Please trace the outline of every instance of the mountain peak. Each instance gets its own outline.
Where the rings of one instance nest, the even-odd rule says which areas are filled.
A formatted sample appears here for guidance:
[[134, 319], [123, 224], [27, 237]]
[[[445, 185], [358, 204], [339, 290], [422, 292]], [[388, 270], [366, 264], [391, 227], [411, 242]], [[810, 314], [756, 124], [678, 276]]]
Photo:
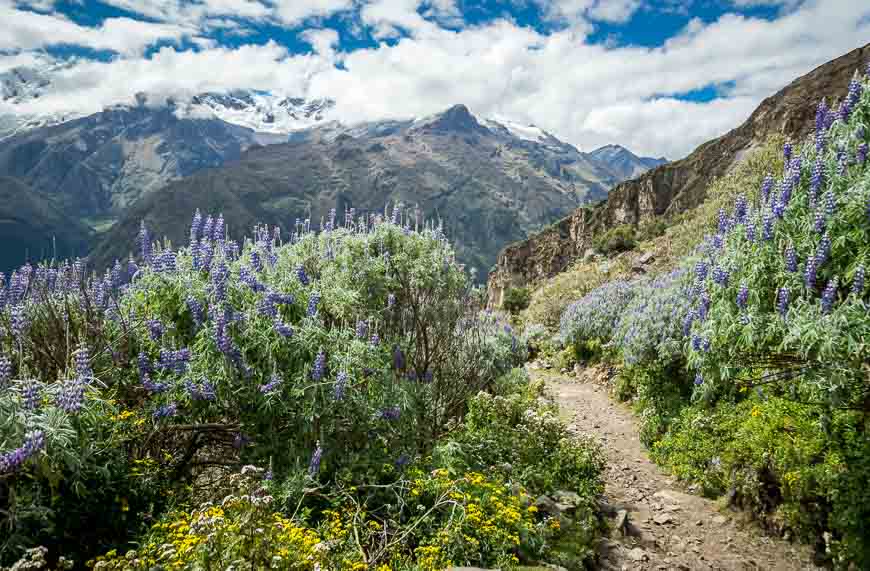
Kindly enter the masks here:
[[483, 130], [487, 130], [477, 120], [465, 104], [456, 104], [425, 122], [423, 129], [438, 131], [463, 132], [468, 133]]

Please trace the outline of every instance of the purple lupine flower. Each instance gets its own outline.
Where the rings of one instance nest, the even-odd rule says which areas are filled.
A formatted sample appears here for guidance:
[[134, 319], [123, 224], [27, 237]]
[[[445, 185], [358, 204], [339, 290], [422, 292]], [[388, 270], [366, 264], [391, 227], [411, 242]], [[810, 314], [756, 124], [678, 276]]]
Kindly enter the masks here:
[[218, 267], [211, 273], [211, 292], [215, 299], [216, 303], [222, 303], [226, 302], [227, 288], [227, 283], [229, 276], [229, 270], [225, 262], [222, 260], [218, 265]]
[[90, 358], [88, 348], [83, 342], [79, 346], [74, 353], [75, 359], [75, 365], [76, 373], [79, 379], [88, 379], [92, 377], [93, 373], [90, 366]]
[[346, 371], [340, 371], [337, 376], [334, 386], [334, 399], [337, 401], [343, 401], [349, 377]]
[[780, 187], [781, 191], [780, 194], [780, 201], [784, 210], [789, 205], [792, 194], [793, 183], [791, 178], [785, 177], [782, 181]]
[[704, 380], [702, 374], [699, 372], [695, 374], [694, 383], [695, 386], [699, 386], [703, 384]]
[[726, 234], [729, 229], [729, 220], [725, 210], [721, 207], [718, 212], [718, 222], [717, 229], [719, 234]]
[[819, 103], [817, 107], [815, 125], [815, 143], [816, 149], [819, 153], [824, 149], [826, 138], [826, 133], [828, 126], [828, 120], [829, 110], [824, 99], [822, 99]]
[[745, 194], [741, 192], [738, 196], [735, 203], [734, 217], [738, 224], [745, 224], [748, 211], [748, 202]]
[[815, 259], [817, 266], [822, 266], [828, 258], [830, 254], [831, 246], [831, 240], [829, 234], [825, 233], [822, 238], [817, 249]]
[[727, 287], [728, 282], [729, 278], [729, 271], [717, 265], [714, 269], [712, 275], [714, 282], [723, 287]]
[[220, 213], [214, 223], [210, 236], [213, 241], [220, 241], [224, 239], [225, 235], [225, 224], [223, 215]]
[[165, 328], [163, 324], [158, 320], [153, 318], [146, 319], [146, 325], [149, 332], [149, 336], [152, 341], [157, 341], [161, 339], [165, 332]]
[[786, 141], [783, 147], [783, 151], [784, 161], [786, 165], [791, 161], [793, 150], [792, 144], [790, 141]]
[[868, 154], [868, 143], [861, 143], [858, 147], [856, 151], [856, 159], [858, 164], [862, 165], [866, 162]]
[[772, 209], [773, 213], [778, 219], [783, 219], [786, 206], [780, 199], [776, 199], [773, 204]]
[[258, 301], [257, 306], [257, 310], [260, 315], [274, 319], [278, 317], [278, 309], [271, 297], [268, 294]]
[[836, 198], [832, 190], [829, 188], [825, 196], [825, 204], [826, 212], [828, 216], [833, 216], [836, 208]]
[[702, 261], [698, 261], [695, 265], [695, 271], [696, 279], [699, 283], [705, 280], [709, 272], [709, 267], [707, 263]]
[[266, 286], [257, 280], [251, 269], [245, 266], [242, 266], [239, 271], [239, 281], [249, 287], [252, 291], [257, 292], [265, 291]]
[[811, 291], [815, 289], [816, 284], [817, 270], [817, 265], [815, 257], [810, 257], [807, 262], [804, 274], [804, 279], [806, 288]]
[[140, 378], [142, 385], [142, 387], [152, 395], [160, 394], [168, 388], [165, 383], [156, 383], [151, 380], [151, 375], [146, 373]]
[[683, 336], [688, 337], [691, 331], [691, 327], [694, 321], [694, 315], [690, 312], [684, 317], [683, 324]]
[[746, 238], [749, 243], [755, 243], [756, 239], [756, 225], [753, 221], [748, 221], [746, 227]]
[[4, 388], [8, 384], [12, 377], [12, 362], [7, 358], [3, 356], [0, 356], [0, 388]]
[[66, 412], [72, 414], [77, 412], [82, 408], [84, 401], [85, 383], [79, 379], [74, 379], [63, 382], [60, 392], [57, 396], [56, 401], [57, 407]]
[[857, 267], [853, 280], [853, 284], [851, 292], [857, 297], [862, 297], [864, 289], [865, 273], [865, 267], [863, 263]]
[[393, 363], [394, 369], [399, 370], [403, 370], [406, 364], [404, 355], [400, 347], [396, 345], [393, 351]]
[[700, 296], [700, 301], [698, 309], [698, 317], [700, 321], [706, 320], [707, 315], [709, 311], [711, 303], [711, 299], [707, 291], [703, 290]]
[[692, 348], [696, 351], [700, 351], [702, 346], [702, 338], [698, 335], [696, 334], [692, 336]]
[[206, 240], [210, 240], [212, 236], [214, 225], [214, 220], [212, 216], [208, 215], [202, 228], [202, 239]]
[[837, 175], [842, 177], [845, 173], [847, 165], [847, 154], [845, 149], [841, 147], [837, 150], [836, 154], [837, 160]]
[[22, 446], [11, 451], [0, 454], [0, 475], [10, 474], [18, 470], [31, 458], [44, 448], [45, 444], [45, 437], [43, 431], [33, 431], [26, 435]]
[[396, 298], [394, 294], [390, 293], [387, 298], [387, 308], [390, 309], [394, 306], [396, 302]]
[[784, 286], [778, 290], [777, 303], [777, 310], [784, 319], [788, 311], [789, 301], [789, 291], [788, 287]]
[[290, 338], [294, 335], [294, 331], [291, 325], [287, 324], [280, 319], [280, 317], [276, 317], [274, 320], [273, 325], [274, 330], [281, 336], [286, 338]]
[[152, 250], [150, 234], [143, 220], [140, 223], [140, 228], [138, 236], [138, 240], [143, 263], [146, 265], [150, 265], [152, 258]]
[[797, 256], [796, 251], [793, 245], [790, 243], [786, 250], [785, 256], [786, 266], [787, 271], [792, 272], [797, 272]]
[[378, 416], [380, 419], [393, 421], [399, 419], [401, 415], [401, 409], [397, 406], [391, 406], [393, 407], [388, 407], [379, 411]]
[[816, 159], [811, 180], [809, 197], [810, 201], [810, 205], [813, 205], [817, 199], [825, 180], [825, 174], [823, 161], [821, 155]]
[[295, 272], [296, 276], [299, 281], [303, 286], [307, 286], [310, 282], [304, 267], [301, 263], [296, 266]]
[[737, 295], [736, 302], [739, 309], [744, 310], [747, 306], [749, 291], [747, 283], [744, 281], [742, 281]]
[[273, 392], [278, 389], [283, 382], [283, 380], [278, 374], [273, 374], [270, 379], [268, 383], [260, 386], [259, 389], [262, 394], [268, 394]]
[[765, 241], [769, 241], [773, 238], [774, 228], [774, 220], [772, 216], [770, 211], [765, 211], [763, 215], [762, 224], [762, 239]]
[[205, 322], [205, 311], [202, 303], [192, 295], [188, 295], [186, 299], [186, 304], [191, 314], [194, 325], [198, 328]]
[[34, 379], [29, 379], [22, 389], [22, 398], [24, 402], [24, 408], [28, 410], [35, 410], [38, 406], [40, 402], [41, 392], [41, 385]]
[[318, 353], [315, 359], [311, 375], [313, 380], [318, 381], [322, 380], [325, 371], [326, 359], [325, 354], [321, 348]]
[[18, 304], [11, 307], [10, 310], [10, 328], [14, 339], [19, 340], [23, 339], [24, 334], [28, 324], [25, 312], [25, 309], [23, 305]]
[[760, 193], [762, 198], [762, 202], [766, 204], [769, 200], [770, 195], [773, 188], [774, 183], [774, 179], [772, 174], [767, 174], [764, 179], [761, 186]]
[[175, 402], [171, 402], [167, 404], [162, 406], [161, 406], [154, 411], [152, 415], [155, 419], [159, 419], [171, 417], [176, 415], [178, 407]]
[[359, 339], [364, 339], [367, 337], [368, 327], [368, 323], [363, 320], [359, 320], [356, 327], [356, 337]]
[[824, 233], [825, 229], [825, 219], [824, 212], [820, 206], [816, 208], [814, 218], [814, 231], [820, 234]]
[[318, 474], [322, 460], [323, 450], [321, 446], [320, 441], [317, 441], [315, 449], [310, 460], [308, 474], [312, 478]]
[[836, 298], [837, 290], [837, 278], [833, 277], [828, 283], [822, 295], [822, 310], [823, 314], [829, 314]]
[[196, 209], [195, 213], [193, 217], [190, 229], [190, 244], [193, 245], [198, 243], [200, 237], [200, 233], [202, 228], [202, 217], [199, 209]]
[[111, 270], [110, 279], [112, 287], [117, 287], [123, 284], [123, 270], [120, 262], [116, 259], [114, 264]]
[[320, 301], [321, 297], [319, 292], [312, 292], [309, 298], [307, 309], [307, 314], [309, 317], [313, 317], [317, 315], [318, 309], [318, 305]]
[[262, 260], [259, 254], [256, 250], [252, 250], [249, 255], [250, 263], [251, 267], [257, 272], [261, 272], [263, 269], [263, 265]]
[[842, 121], [847, 121], [850, 115], [859, 101], [860, 99], [863, 88], [856, 74], [850, 82], [847, 94], [842, 103], [841, 103], [839, 115]]
[[374, 333], [371, 338], [370, 343], [372, 347], [376, 347], [380, 345], [380, 338], [378, 334]]
[[854, 137], [859, 140], [860, 140], [864, 139], [865, 133], [865, 129], [863, 125], [858, 125], [855, 130], [854, 133]]

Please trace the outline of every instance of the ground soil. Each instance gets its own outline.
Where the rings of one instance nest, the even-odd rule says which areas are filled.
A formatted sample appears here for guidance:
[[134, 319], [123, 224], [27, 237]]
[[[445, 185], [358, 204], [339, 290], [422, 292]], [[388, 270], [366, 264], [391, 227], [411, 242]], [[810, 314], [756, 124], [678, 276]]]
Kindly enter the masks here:
[[[609, 570], [789, 570], [814, 570], [811, 548], [768, 535], [745, 514], [725, 508], [722, 503], [695, 495], [667, 474], [665, 470], [651, 462], [638, 436], [638, 421], [629, 408], [611, 398], [604, 380], [606, 374], [603, 369], [589, 368], [574, 374], [558, 374], [551, 370], [537, 369], [533, 364], [529, 369], [533, 377], [545, 380], [573, 432], [590, 435], [600, 440], [607, 458], [606, 488], [603, 506], [611, 522], [612, 532], [601, 542], [599, 568]], [[620, 530], [616, 524], [626, 515], [628, 524]]]

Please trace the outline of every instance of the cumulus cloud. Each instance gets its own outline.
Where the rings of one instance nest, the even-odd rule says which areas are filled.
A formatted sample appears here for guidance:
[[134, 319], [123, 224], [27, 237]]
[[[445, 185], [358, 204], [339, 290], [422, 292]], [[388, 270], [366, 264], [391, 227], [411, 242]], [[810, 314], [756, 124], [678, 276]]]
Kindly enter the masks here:
[[[589, 42], [590, 18], [621, 20], [632, 10], [649, 8], [615, 0], [606, 11], [602, 0], [559, 0], [561, 9], [576, 19], [546, 33], [505, 18], [474, 25], [462, 23], [445, 28], [440, 18], [449, 17], [457, 3], [444, 0], [367, 0], [352, 14], [376, 38], [396, 40], [345, 52], [334, 29], [301, 29], [300, 38], [312, 45], [312, 54], [293, 54], [277, 43], [222, 48], [203, 39], [197, 51], [168, 46], [148, 56], [132, 55], [106, 62], [80, 61], [58, 73], [53, 90], [31, 104], [30, 111], [81, 108], [92, 110], [113, 102], [128, 101], [138, 90], [179, 97], [203, 91], [241, 88], [270, 89], [292, 94], [337, 99], [337, 117], [348, 122], [427, 115], [461, 102], [482, 116], [497, 115], [523, 123], [532, 123], [585, 150], [615, 142], [643, 154], [679, 159], [699, 144], [738, 125], [760, 101], [811, 69], [867, 42], [870, 37], [870, 5], [859, 7], [851, 0], [813, 0], [770, 20], [727, 14], [711, 22], [695, 20], [659, 47], [604, 45]], [[105, 44], [130, 44], [129, 54], [154, 36], [114, 32], [102, 34]], [[712, 85], [728, 86], [710, 102], [686, 101], [682, 94]], [[340, 10], [354, 1], [323, 0], [321, 11]], [[165, 1], [162, 11], [173, 9], [170, 0], [154, 0], [155, 6]], [[82, 31], [64, 32], [71, 37]]]
[[0, 21], [5, 22], [0, 30], [0, 50], [14, 51], [36, 49], [57, 45], [76, 45], [98, 50], [109, 50], [128, 55], [136, 55], [157, 41], [177, 41], [191, 34], [196, 30], [182, 26], [171, 24], [153, 23], [124, 17], [107, 19], [98, 27], [81, 26], [62, 15], [54, 13], [47, 14], [14, 8], [8, 3], [0, 2]]

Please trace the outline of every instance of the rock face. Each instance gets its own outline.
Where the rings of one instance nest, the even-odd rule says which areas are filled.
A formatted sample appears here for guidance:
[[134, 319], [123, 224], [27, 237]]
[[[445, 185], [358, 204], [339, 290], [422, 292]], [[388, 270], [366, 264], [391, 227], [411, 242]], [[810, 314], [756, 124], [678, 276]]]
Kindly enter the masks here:
[[866, 45], [819, 67], [763, 101], [746, 122], [723, 136], [703, 144], [684, 159], [663, 165], [616, 186], [609, 193], [606, 201], [591, 207], [583, 207], [526, 240], [510, 245], [499, 254], [496, 267], [489, 277], [489, 306], [500, 306], [507, 287], [532, 284], [555, 275], [564, 270], [590, 247], [592, 236], [598, 231], [621, 224], [635, 224], [657, 217], [668, 217], [699, 205], [706, 198], [706, 189], [712, 180], [722, 175], [749, 150], [762, 143], [770, 135], [780, 133], [792, 139], [802, 138], [813, 130], [816, 106], [821, 97], [842, 97], [855, 70], [864, 68], [870, 55], [870, 45]]

